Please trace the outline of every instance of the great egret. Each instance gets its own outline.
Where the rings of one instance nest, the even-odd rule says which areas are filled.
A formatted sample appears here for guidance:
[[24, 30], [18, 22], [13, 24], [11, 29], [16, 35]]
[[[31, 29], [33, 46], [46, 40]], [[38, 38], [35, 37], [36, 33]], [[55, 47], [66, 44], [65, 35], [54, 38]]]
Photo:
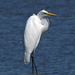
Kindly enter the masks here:
[[[36, 15], [34, 14], [28, 18], [26, 25], [26, 27], [24, 32], [24, 36], [25, 50], [25, 56], [24, 60], [25, 64], [29, 64], [30, 60], [30, 55], [32, 58], [32, 74], [34, 74], [34, 67], [35, 67], [37, 75], [38, 75], [38, 73], [36, 65], [34, 61], [34, 52], [36, 48], [37, 47], [40, 40], [42, 34], [48, 30], [49, 25], [49, 21], [47, 17], [50, 16], [56, 16], [56, 14], [53, 14], [48, 12], [44, 10], [42, 10]], [[31, 54], [32, 54], [32, 55], [31, 56]]]

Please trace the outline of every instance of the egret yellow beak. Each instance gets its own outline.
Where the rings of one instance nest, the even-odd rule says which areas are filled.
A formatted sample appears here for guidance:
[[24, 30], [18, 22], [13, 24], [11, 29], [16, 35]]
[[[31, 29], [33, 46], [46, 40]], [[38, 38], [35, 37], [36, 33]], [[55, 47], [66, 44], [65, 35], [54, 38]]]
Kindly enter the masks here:
[[43, 13], [46, 14], [50, 16], [56, 16], [58, 15], [50, 13], [48, 12]]

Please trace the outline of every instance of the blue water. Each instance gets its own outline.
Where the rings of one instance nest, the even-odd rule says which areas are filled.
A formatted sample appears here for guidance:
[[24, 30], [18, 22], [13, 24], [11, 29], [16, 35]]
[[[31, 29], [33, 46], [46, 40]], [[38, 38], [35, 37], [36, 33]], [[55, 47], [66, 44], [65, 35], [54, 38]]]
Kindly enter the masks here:
[[29, 65], [25, 65], [24, 62], [24, 51], [25, 53], [23, 38], [26, 21], [30, 15], [31, 16], [33, 13], [37, 14], [40, 10], [44, 9], [52, 13], [55, 13], [59, 16], [55, 17], [50, 17], [50, 26], [48, 31], [43, 35], [39, 44], [35, 52], [35, 58], [36, 64], [38, 68], [39, 74], [46, 75], [75, 75], [75, 0], [0, 0], [0, 75], [24, 75], [31, 74], [32, 69], [31, 66], [31, 62]]

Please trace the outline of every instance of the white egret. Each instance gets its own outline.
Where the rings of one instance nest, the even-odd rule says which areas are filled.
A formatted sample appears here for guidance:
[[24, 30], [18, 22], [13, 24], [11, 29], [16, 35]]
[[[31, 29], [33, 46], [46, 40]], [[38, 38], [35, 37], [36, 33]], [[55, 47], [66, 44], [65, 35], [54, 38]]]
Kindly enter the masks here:
[[42, 34], [48, 30], [49, 25], [49, 21], [47, 17], [50, 16], [56, 16], [56, 14], [53, 14], [48, 12], [44, 10], [42, 10], [36, 15], [34, 14], [28, 18], [25, 29], [24, 33], [24, 37], [25, 49], [25, 56], [24, 60], [25, 64], [29, 64], [30, 60], [30, 55], [32, 58], [32, 72], [34, 75], [34, 67], [35, 67], [37, 75], [38, 75], [38, 73], [34, 60], [34, 52], [36, 48], [37, 47], [40, 40]]

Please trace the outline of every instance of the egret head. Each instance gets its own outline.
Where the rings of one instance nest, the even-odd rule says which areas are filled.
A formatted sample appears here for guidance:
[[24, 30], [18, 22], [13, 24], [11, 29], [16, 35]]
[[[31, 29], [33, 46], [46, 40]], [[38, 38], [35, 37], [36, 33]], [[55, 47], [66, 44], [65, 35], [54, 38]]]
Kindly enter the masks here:
[[41, 18], [48, 16], [56, 16], [56, 14], [54, 14], [50, 13], [45, 10], [41, 10], [37, 15]]

